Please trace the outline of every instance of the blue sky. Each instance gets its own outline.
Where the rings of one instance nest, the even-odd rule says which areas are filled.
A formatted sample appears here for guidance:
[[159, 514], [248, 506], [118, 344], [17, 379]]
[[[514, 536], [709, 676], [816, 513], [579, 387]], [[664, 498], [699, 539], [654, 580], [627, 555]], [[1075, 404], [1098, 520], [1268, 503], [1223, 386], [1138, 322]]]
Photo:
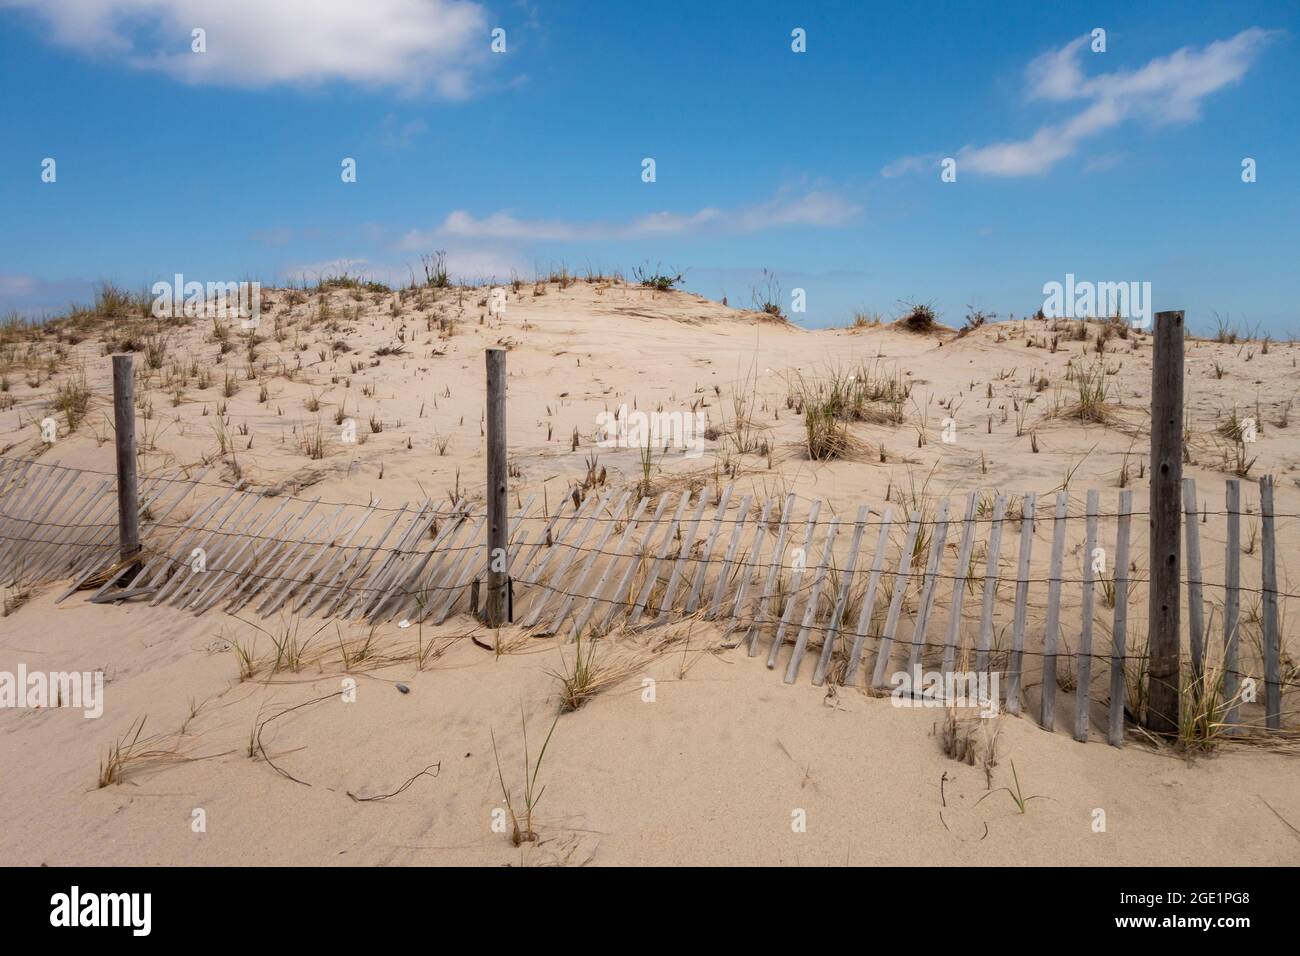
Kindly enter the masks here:
[[[446, 248], [454, 275], [475, 280], [564, 266], [572, 271], [657, 266], [685, 273], [687, 288], [747, 305], [766, 268], [776, 274], [788, 308], [793, 288], [806, 290], [805, 325], [846, 324], [858, 308], [893, 316], [900, 300], [932, 301], [944, 320], [959, 325], [967, 306], [1020, 316], [1042, 305], [1044, 283], [1063, 280], [1150, 281], [1156, 309], [1185, 308], [1193, 327], [1212, 325], [1214, 313], [1279, 334], [1300, 333], [1300, 3], [997, 4], [474, 2], [430, 0], [0, 0], [0, 312], [55, 313], [105, 279], [141, 290], [178, 272], [200, 281], [311, 279], [338, 268], [404, 283], [424, 252]], [[343, 158], [357, 160], [357, 182], [340, 181]], [[956, 159], [956, 182], [941, 182], [941, 159]], [[205, 29], [207, 53], [191, 52], [193, 28]], [[1255, 159], [1257, 182], [1242, 183], [1241, 161]], [[806, 30], [806, 53], [792, 52], [792, 29]], [[44, 158], [56, 159], [57, 181], [41, 182]], [[642, 182], [643, 158], [655, 159], [656, 182]], [[505, 30], [506, 52], [490, 50], [496, 27]], [[1094, 28], [1105, 29], [1105, 52], [1092, 52]]]

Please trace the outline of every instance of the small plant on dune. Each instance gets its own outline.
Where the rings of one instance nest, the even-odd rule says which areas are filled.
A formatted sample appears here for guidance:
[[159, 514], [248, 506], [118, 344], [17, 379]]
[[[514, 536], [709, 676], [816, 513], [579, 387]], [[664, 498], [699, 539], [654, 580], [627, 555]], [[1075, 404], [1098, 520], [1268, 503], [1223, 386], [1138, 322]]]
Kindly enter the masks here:
[[805, 446], [810, 459], [820, 461], [850, 458], [855, 448], [855, 442], [849, 434], [847, 425], [839, 422], [832, 410], [822, 401], [804, 399]]
[[572, 661], [567, 660], [560, 649], [561, 670], [547, 672], [561, 683], [560, 704], [561, 713], [575, 711], [604, 690], [622, 681], [637, 668], [633, 661], [611, 664], [596, 657], [597, 644], [594, 638], [590, 638], [584, 653], [580, 633], [575, 640], [575, 652]]
[[1216, 330], [1214, 341], [1223, 344], [1236, 344], [1240, 332], [1230, 319], [1222, 316], [1215, 312]]
[[768, 316], [777, 321], [784, 322], [788, 319], [781, 305], [783, 295], [781, 285], [775, 274], [764, 268], [762, 272], [763, 278], [763, 285], [754, 287], [751, 293], [753, 310]]
[[901, 302], [903, 313], [897, 323], [902, 326], [908, 331], [916, 333], [927, 333], [933, 330], [937, 324], [937, 317], [931, 303], [916, 303], [908, 301]]
[[121, 781], [125, 767], [130, 760], [137, 744], [146, 719], [144, 716], [130, 726], [125, 734], [111, 745], [107, 757], [100, 762], [97, 786], [101, 789]]
[[1212, 667], [1207, 665], [1201, 677], [1190, 676], [1181, 683], [1180, 694], [1178, 741], [1183, 748], [1190, 751], [1212, 751], [1230, 735], [1232, 726], [1228, 720], [1230, 713], [1242, 703], [1242, 691], [1229, 698], [1225, 692], [1225, 671], [1220, 667]]
[[917, 485], [915, 473], [909, 467], [907, 487], [899, 485], [899, 502], [907, 515], [915, 512], [920, 515], [920, 522], [912, 551], [912, 567], [919, 567], [926, 559], [934, 523], [935, 507], [932, 496], [928, 490], [931, 481], [938, 466], [937, 460], [921, 484]]
[[968, 306], [968, 314], [962, 327], [958, 330], [957, 337], [960, 338], [967, 335], [986, 324], [989, 321], [995, 320], [997, 316], [993, 313], [987, 314]]
[[304, 666], [306, 650], [315, 637], [328, 626], [328, 622], [324, 623], [309, 635], [303, 636], [302, 629], [302, 620], [299, 616], [286, 623], [282, 624], [277, 634], [251, 621], [232, 615], [237, 620], [252, 627], [270, 640], [275, 649], [275, 657], [270, 663], [269, 676], [286, 670], [296, 673]]
[[517, 847], [526, 842], [535, 842], [538, 838], [533, 826], [533, 814], [545, 790], [545, 785], [537, 790], [537, 778], [548, 746], [558, 720], [558, 713], [554, 720], [535, 764], [531, 762], [528, 745], [526, 721], [521, 704], [521, 721], [523, 734], [524, 762], [524, 778], [522, 798], [522, 820], [516, 809], [509, 787], [505, 783], [494, 732], [490, 732], [499, 781], [512, 827], [512, 844]]
[[181, 759], [175, 750], [168, 750], [149, 747], [157, 738], [140, 739], [147, 716], [141, 716], [139, 720], [132, 723], [125, 733], [112, 744], [106, 757], [100, 761], [97, 782], [97, 788], [102, 788], [122, 782], [130, 766], [134, 763]]
[[168, 345], [167, 337], [159, 332], [144, 336], [144, 349], [147, 368], [156, 370], [162, 368], [166, 358]]
[[638, 485], [638, 494], [642, 497], [653, 497], [653, 486], [651, 477], [654, 467], [654, 448], [648, 439], [638, 447], [638, 455], [641, 472], [641, 479]]
[[91, 396], [83, 369], [67, 379], [58, 386], [52, 401], [52, 408], [64, 414], [69, 431], [74, 431], [84, 418], [88, 410]]
[[302, 442], [304, 452], [310, 460], [319, 460], [324, 458], [326, 454], [326, 446], [325, 431], [319, 422], [313, 427], [304, 427]]
[[[349, 671], [374, 657], [375, 651], [374, 645], [376, 628], [372, 625], [366, 635], [354, 641], [350, 647], [345, 643], [341, 628], [336, 621], [336, 630], [342, 663], [344, 671]], [[425, 655], [423, 649], [421, 632], [420, 645], [417, 649], [417, 664], [422, 669]]]
[[[993, 768], [998, 765], [998, 744], [1001, 726], [1001, 717], [972, 716], [958, 717], [956, 700], [950, 700], [945, 708], [944, 721], [940, 731], [940, 741], [945, 755], [959, 762], [978, 767], [984, 771], [987, 786], [991, 786]], [[963, 647], [958, 670], [965, 671], [969, 666], [969, 647]]]
[[637, 284], [643, 287], [651, 288], [661, 292], [671, 291], [675, 286], [683, 280], [683, 275], [679, 273], [675, 276], [660, 272], [658, 266], [653, 270], [647, 267], [633, 267], [633, 277]]
[[450, 286], [449, 275], [446, 264], [446, 251], [438, 250], [431, 255], [421, 255], [421, 261], [426, 281], [426, 286], [433, 288], [446, 288]]
[[1025, 815], [1028, 803], [1034, 799], [1048, 799], [1041, 795], [1023, 795], [1017, 772], [1013, 760], [1011, 766], [1014, 788], [1004, 786], [988, 792], [981, 796], [980, 800], [976, 802], [977, 807], [985, 798], [999, 792], [1007, 792], [1015, 804], [1020, 814]]
[[1241, 417], [1235, 404], [1231, 415], [1216, 428], [1217, 433], [1228, 441], [1226, 447], [1221, 446], [1225, 470], [1240, 477], [1246, 477], [1257, 459], [1248, 455], [1247, 444], [1255, 441], [1257, 435], [1262, 429], [1257, 419], [1245, 418]]
[[0, 617], [7, 617], [14, 613], [30, 600], [32, 593], [31, 587], [23, 579], [22, 571], [18, 570], [14, 575], [11, 586], [4, 592], [3, 600], [0, 604]]
[[137, 303], [131, 294], [110, 283], [104, 282], [96, 290], [93, 311], [98, 317], [116, 320], [126, 318], [136, 311]]
[[1100, 359], [1089, 366], [1080, 366], [1069, 371], [1069, 379], [1075, 386], [1077, 397], [1076, 402], [1059, 409], [1058, 414], [1064, 417], [1101, 424], [1111, 424], [1114, 420], [1114, 414], [1107, 402], [1108, 386], [1104, 365]]
[[756, 452], [760, 445], [756, 434], [763, 426], [759, 425], [752, 413], [756, 403], [756, 369], [751, 366], [744, 379], [732, 387], [730, 399], [731, 411], [731, 422], [727, 420], [725, 405], [720, 405], [722, 412], [721, 430], [706, 432], [705, 438], [712, 441], [725, 436], [738, 455]]

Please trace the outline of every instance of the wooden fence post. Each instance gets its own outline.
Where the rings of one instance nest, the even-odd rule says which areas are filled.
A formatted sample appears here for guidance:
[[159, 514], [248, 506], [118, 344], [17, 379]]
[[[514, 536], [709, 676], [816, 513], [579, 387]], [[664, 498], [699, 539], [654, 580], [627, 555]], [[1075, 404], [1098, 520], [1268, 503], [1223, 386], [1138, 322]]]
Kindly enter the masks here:
[[1153, 370], [1152, 375], [1150, 518], [1149, 658], [1146, 727], [1154, 733], [1173, 734], [1178, 730], [1180, 693], [1180, 551], [1183, 438], [1184, 320], [1183, 311], [1168, 311], [1155, 314]]
[[506, 428], [506, 351], [502, 349], [486, 349], [487, 533], [488, 567], [485, 615], [488, 626], [499, 627], [503, 623], [507, 577], [508, 474]]
[[119, 554], [123, 561], [134, 558], [140, 551], [139, 516], [135, 433], [133, 360], [130, 354], [112, 356], [118, 502]]

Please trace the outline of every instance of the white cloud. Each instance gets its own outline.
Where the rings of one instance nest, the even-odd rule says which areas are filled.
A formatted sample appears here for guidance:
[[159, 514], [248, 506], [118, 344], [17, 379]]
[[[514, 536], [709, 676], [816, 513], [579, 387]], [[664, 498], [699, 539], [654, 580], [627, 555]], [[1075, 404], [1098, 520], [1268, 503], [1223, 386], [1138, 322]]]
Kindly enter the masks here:
[[896, 178], [904, 175], [921, 171], [938, 165], [941, 158], [939, 154], [922, 154], [902, 157], [888, 164], [881, 171], [881, 175], [887, 178]]
[[677, 236], [703, 233], [750, 233], [786, 226], [839, 226], [851, 221], [861, 212], [861, 207], [833, 193], [812, 191], [795, 198], [780, 196], [763, 203], [727, 210], [708, 206], [691, 213], [660, 211], [622, 222], [578, 221], [559, 219], [522, 219], [502, 210], [479, 219], [465, 210], [452, 211], [435, 230], [412, 230], [399, 242], [399, 248], [408, 249], [426, 248], [443, 238], [531, 241], [629, 240], [660, 236]]
[[[490, 37], [484, 8], [471, 0], [125, 0], [0, 0], [0, 6], [26, 9], [47, 23], [56, 42], [92, 54], [110, 55], [141, 69], [156, 69], [189, 82], [248, 87], [342, 81], [414, 91], [429, 88], [448, 98], [468, 95], [472, 69], [487, 59]], [[191, 31], [205, 29], [207, 53], [191, 53]]]
[[[1002, 176], [1036, 175], [1046, 172], [1056, 163], [1075, 154], [1084, 141], [1129, 121], [1142, 121], [1154, 126], [1198, 120], [1203, 98], [1240, 80], [1252, 65], [1260, 49], [1277, 33], [1252, 27], [1228, 39], [1215, 41], [1200, 49], [1186, 47], [1152, 60], [1137, 70], [1120, 69], [1088, 77], [1082, 68], [1088, 37], [1082, 37], [1034, 59], [1026, 69], [1026, 94], [1029, 99], [1056, 102], [1081, 102], [1087, 105], [1065, 121], [1043, 125], [1026, 139], [1004, 141], [983, 146], [964, 146], [956, 155], [959, 170]], [[920, 168], [924, 157], [906, 157], [883, 168], [882, 175], [893, 176]]]

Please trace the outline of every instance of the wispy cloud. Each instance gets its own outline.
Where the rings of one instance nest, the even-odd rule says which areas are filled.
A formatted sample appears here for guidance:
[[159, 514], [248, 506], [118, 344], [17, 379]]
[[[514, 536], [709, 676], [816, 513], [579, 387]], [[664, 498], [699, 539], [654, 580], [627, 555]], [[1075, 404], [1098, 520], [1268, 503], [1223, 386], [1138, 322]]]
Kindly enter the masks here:
[[416, 140], [430, 132], [430, 128], [425, 119], [418, 117], [401, 121], [393, 112], [386, 115], [372, 135], [373, 140], [383, 147], [389, 149], [405, 149], [411, 146]]
[[[55, 41], [83, 52], [123, 60], [137, 68], [159, 70], [187, 82], [245, 87], [342, 81], [414, 91], [430, 89], [445, 97], [464, 97], [471, 91], [471, 71], [487, 59], [490, 39], [486, 13], [481, 4], [463, 0], [233, 0], [0, 0], [0, 7], [27, 9], [47, 24]], [[206, 31], [206, 53], [191, 52], [191, 32], [198, 27]]]
[[[1168, 55], [1154, 58], [1137, 70], [1118, 70], [1087, 76], [1082, 65], [1089, 37], [1080, 37], [1033, 60], [1025, 70], [1025, 96], [1031, 100], [1084, 103], [1081, 110], [1063, 121], [1043, 125], [1027, 138], [980, 146], [966, 145], [955, 154], [959, 171], [1001, 176], [1039, 175], [1077, 152], [1085, 141], [1126, 122], [1144, 122], [1153, 127], [1198, 120], [1204, 98], [1239, 81], [1251, 67], [1261, 49], [1278, 33], [1251, 27], [1228, 39], [1215, 41], [1200, 49], [1184, 47]], [[892, 177], [933, 165], [938, 156], [930, 154], [899, 159], [882, 169], [882, 175]]]
[[560, 241], [627, 240], [706, 233], [741, 234], [792, 226], [832, 227], [846, 224], [856, 218], [861, 211], [860, 206], [836, 194], [822, 191], [811, 191], [793, 198], [783, 195], [755, 205], [730, 209], [706, 207], [693, 212], [660, 211], [622, 222], [519, 218], [508, 211], [499, 211], [480, 218], [464, 210], [453, 211], [434, 230], [412, 230], [401, 239], [399, 249], [425, 248], [441, 238], [511, 241]]

